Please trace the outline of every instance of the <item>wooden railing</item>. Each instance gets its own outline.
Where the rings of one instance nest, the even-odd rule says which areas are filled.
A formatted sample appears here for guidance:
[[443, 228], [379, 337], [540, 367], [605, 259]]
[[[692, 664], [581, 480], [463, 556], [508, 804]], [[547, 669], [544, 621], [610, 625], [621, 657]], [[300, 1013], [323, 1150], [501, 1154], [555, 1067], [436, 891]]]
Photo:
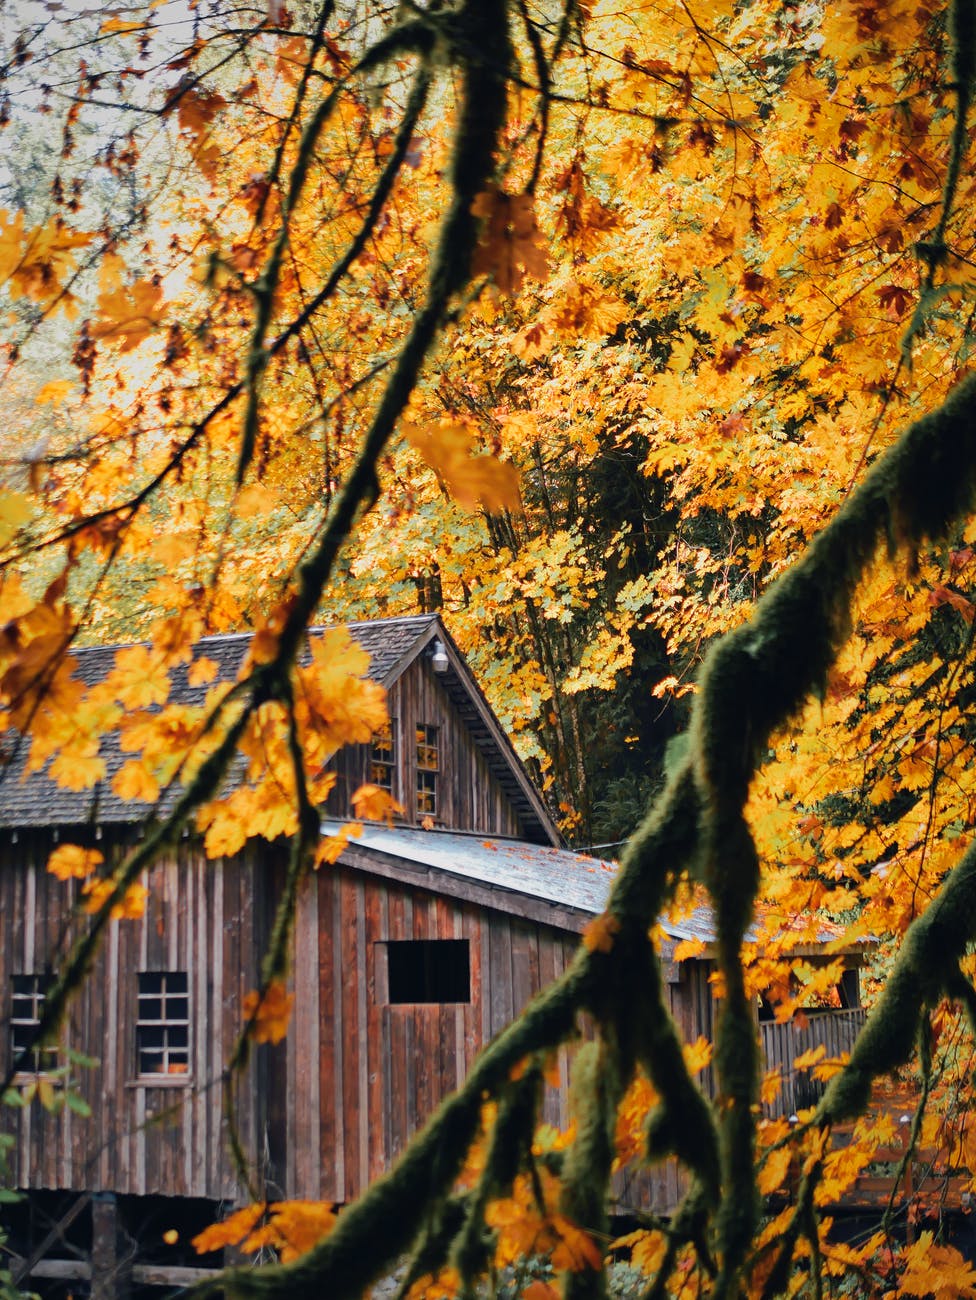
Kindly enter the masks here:
[[815, 1078], [810, 1070], [797, 1071], [794, 1067], [795, 1058], [821, 1045], [825, 1048], [824, 1059], [836, 1058], [849, 1051], [868, 1014], [863, 1007], [844, 1010], [807, 1011], [802, 1014], [805, 1022], [801, 1027], [796, 1018], [783, 1024], [772, 1021], [760, 1021], [761, 1043], [765, 1070], [779, 1068], [782, 1081], [780, 1093], [774, 1101], [763, 1105], [763, 1113], [768, 1117], [789, 1116], [801, 1109], [815, 1104], [823, 1093], [825, 1084]]

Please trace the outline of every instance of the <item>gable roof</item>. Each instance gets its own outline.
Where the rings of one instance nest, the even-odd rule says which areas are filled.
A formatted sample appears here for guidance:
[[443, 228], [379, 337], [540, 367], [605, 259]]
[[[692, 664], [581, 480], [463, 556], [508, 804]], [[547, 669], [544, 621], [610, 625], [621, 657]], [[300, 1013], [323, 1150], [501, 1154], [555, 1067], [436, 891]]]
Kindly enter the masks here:
[[[431, 614], [348, 623], [349, 632], [370, 656], [370, 677], [388, 687], [437, 639], [447, 650], [448, 665], [439, 680], [469, 728], [492, 773], [519, 812], [529, 839], [558, 844], [560, 838], [532, 782], [439, 616]], [[24, 775], [29, 746], [9, 735], [0, 756], [0, 826], [14, 828], [80, 825], [95, 823], [124, 825], [140, 821], [152, 812], [153, 804], [119, 799], [111, 789], [112, 779], [129, 756], [120, 752], [117, 735], [108, 735], [99, 751], [106, 764], [106, 777], [91, 788], [75, 792], [55, 783], [45, 770]], [[194, 646], [194, 659], [207, 657], [217, 663], [217, 681], [234, 680], [250, 644], [250, 632], [203, 637]], [[118, 646], [98, 646], [70, 651], [75, 675], [89, 686], [105, 679], [113, 667]], [[171, 670], [170, 703], [202, 705], [213, 683], [194, 687], [187, 680], [188, 664], [177, 665]], [[171, 791], [160, 800], [159, 812], [167, 813], [177, 795]], [[318, 626], [309, 630], [310, 638], [327, 630]], [[303, 662], [311, 658], [306, 647]]]

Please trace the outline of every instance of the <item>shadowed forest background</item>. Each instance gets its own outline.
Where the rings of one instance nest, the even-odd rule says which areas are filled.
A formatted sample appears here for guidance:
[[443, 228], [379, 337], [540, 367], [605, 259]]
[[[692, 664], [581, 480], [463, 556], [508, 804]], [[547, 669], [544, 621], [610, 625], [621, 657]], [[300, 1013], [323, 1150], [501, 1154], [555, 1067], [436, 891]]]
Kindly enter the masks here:
[[[112, 916], [139, 911], [142, 872], [190, 830], [213, 858], [288, 838], [287, 889], [231, 1070], [287, 1016], [290, 899], [335, 848], [318, 835], [333, 754], [382, 730], [384, 700], [340, 640], [311, 672], [296, 661], [309, 624], [440, 611], [571, 844], [621, 858], [617, 887], [567, 974], [497, 1041], [394, 1172], [296, 1248], [284, 1233], [284, 1264], [227, 1276], [232, 1295], [353, 1295], [410, 1249], [414, 1295], [471, 1294], [477, 1280], [531, 1256], [527, 1300], [603, 1294], [610, 1231], [604, 1200], [615, 1159], [677, 1157], [691, 1180], [680, 1211], [625, 1243], [644, 1295], [974, 1295], [976, 1272], [927, 1210], [918, 1240], [891, 1217], [858, 1242], [839, 1243], [821, 1211], [890, 1137], [875, 1115], [838, 1151], [829, 1130], [869, 1109], [872, 1082], [900, 1067], [917, 1100], [910, 1138], [958, 1179], [976, 1173], [970, 1112], [976, 888], [973, 695], [974, 186], [968, 117], [976, 67], [976, 6], [971, 2], [635, 5], [472, 0], [454, 5], [157, 3], [100, 8], [20, 0], [9, 9], [1, 57], [0, 272], [6, 319], [0, 490], [0, 718], [14, 752], [70, 790], [91, 789], [106, 773], [100, 746], [113, 734], [128, 757], [111, 790], [162, 809], [124, 861], [61, 851], [50, 870], [81, 882], [74, 937], [60, 954], [41, 1029], [55, 1035]], [[776, 1090], [755, 1049], [758, 999], [783, 1021], [829, 995], [843, 963], [815, 969], [789, 952], [829, 924], [842, 948], [868, 944], [875, 1010], [848, 1060], [809, 1062], [828, 1090], [795, 1125], [760, 1120], [760, 1098]], [[653, 927], [660, 913], [708, 899], [718, 931], [715, 1047], [681, 1043], [664, 1005]], [[203, 634], [254, 633], [242, 674], [193, 707], [169, 702], [170, 676]], [[548, 1052], [580, 1035], [576, 1129], [543, 1161], [532, 1140]], [[107, 681], [86, 687], [67, 652], [85, 644], [125, 644]], [[365, 789], [362, 817], [388, 815], [382, 790]], [[694, 1082], [706, 1059], [715, 1071], [714, 1099]]]

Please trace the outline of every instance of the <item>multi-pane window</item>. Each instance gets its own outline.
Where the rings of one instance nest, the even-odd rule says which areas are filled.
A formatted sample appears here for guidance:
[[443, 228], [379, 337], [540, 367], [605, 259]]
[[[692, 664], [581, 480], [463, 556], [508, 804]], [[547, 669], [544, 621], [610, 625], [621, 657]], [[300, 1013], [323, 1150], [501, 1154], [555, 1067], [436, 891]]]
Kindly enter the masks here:
[[187, 1075], [189, 1068], [189, 1007], [188, 976], [186, 972], [143, 972], [138, 975], [138, 1004], [136, 1036], [139, 1075]]
[[416, 765], [417, 769], [416, 792], [416, 811], [419, 816], [436, 816], [438, 811], [437, 786], [439, 770], [438, 727], [420, 723], [416, 729]]
[[392, 719], [388, 726], [373, 736], [370, 748], [369, 780], [373, 784], [388, 792], [392, 798], [394, 791], [394, 775], [396, 763], [395, 723]]
[[18, 974], [12, 976], [12, 1003], [10, 1025], [10, 1038], [12, 1058], [15, 1062], [21, 1057], [21, 1070], [37, 1073], [56, 1068], [57, 1063], [57, 1048], [49, 1046], [35, 1046], [34, 1041], [43, 1013], [46, 996], [53, 979], [45, 974]]

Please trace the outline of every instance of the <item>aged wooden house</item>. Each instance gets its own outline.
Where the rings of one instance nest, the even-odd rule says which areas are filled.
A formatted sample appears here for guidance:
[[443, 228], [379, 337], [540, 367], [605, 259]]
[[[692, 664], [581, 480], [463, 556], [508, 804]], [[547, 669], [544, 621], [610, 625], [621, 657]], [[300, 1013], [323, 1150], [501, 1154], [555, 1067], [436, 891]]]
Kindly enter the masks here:
[[[389, 695], [390, 732], [338, 755], [338, 781], [323, 815], [323, 834], [348, 815], [350, 794], [365, 779], [386, 787], [406, 810], [396, 825], [368, 824], [335, 865], [308, 880], [299, 901], [294, 939], [294, 1013], [286, 1041], [257, 1049], [237, 1090], [236, 1121], [245, 1152], [268, 1196], [348, 1201], [391, 1162], [438, 1102], [464, 1075], [478, 1049], [569, 962], [583, 926], [604, 907], [612, 872], [605, 862], [564, 851], [548, 812], [450, 637], [435, 615], [351, 625]], [[232, 859], [210, 861], [189, 837], [174, 855], [152, 867], [145, 916], [112, 922], [90, 978], [74, 1003], [61, 1045], [34, 1051], [17, 1083], [34, 1099], [2, 1116], [11, 1138], [8, 1180], [28, 1195], [9, 1215], [17, 1276], [115, 1296], [124, 1278], [136, 1286], [180, 1284], [198, 1275], [187, 1238], [244, 1194], [228, 1154], [220, 1079], [243, 1019], [243, 999], [255, 985], [282, 876], [284, 849], [260, 840]], [[137, 836], [146, 807], [117, 800], [109, 788], [65, 791], [40, 772], [23, 779], [18, 753], [0, 781], [0, 988], [7, 1028], [0, 1045], [3, 1069], [30, 1041], [61, 946], [76, 882], [59, 882], [44, 867], [57, 840], [97, 845], [109, 858]], [[664, 943], [672, 1008], [686, 1035], [709, 1034], [713, 1017], [708, 956], [674, 965], [670, 949], [684, 937], [710, 938], [706, 921], [694, 918]], [[210, 637], [201, 648], [229, 677], [241, 661], [246, 637]], [[678, 1195], [674, 1172], [665, 1168], [640, 1194], [666, 1213]], [[113, 649], [78, 651], [77, 673], [99, 681], [113, 664]], [[71, 1071], [71, 1088], [91, 1114], [71, 1102], [49, 1111], [31, 1084], [47, 1079], [47, 1094], [69, 1091], [58, 1070]], [[552, 1121], [566, 1120], [566, 1086], [547, 1103]], [[197, 696], [177, 670], [171, 697], [191, 701]], [[109, 779], [123, 756], [106, 752]]]

